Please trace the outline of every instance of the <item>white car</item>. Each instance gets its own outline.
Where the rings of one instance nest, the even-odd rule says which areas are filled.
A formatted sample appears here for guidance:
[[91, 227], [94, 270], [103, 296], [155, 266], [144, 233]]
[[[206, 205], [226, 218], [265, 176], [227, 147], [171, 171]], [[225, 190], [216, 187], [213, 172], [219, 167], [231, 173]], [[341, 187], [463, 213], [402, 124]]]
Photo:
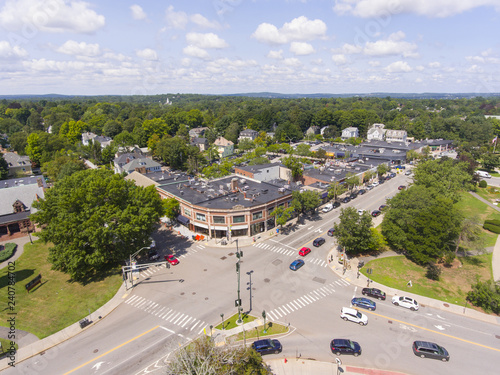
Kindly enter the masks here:
[[394, 296], [392, 299], [392, 303], [397, 306], [408, 308], [413, 311], [415, 311], [419, 309], [419, 305], [417, 301], [412, 298], [404, 296]]
[[357, 323], [361, 325], [366, 325], [368, 322], [368, 317], [357, 310], [352, 308], [347, 307], [343, 307], [341, 310], [340, 317], [346, 321], [351, 321]]
[[357, 211], [360, 216], [362, 216], [365, 211], [364, 209], [358, 209]]
[[326, 213], [332, 210], [333, 209], [333, 205], [331, 204], [327, 204], [324, 208], [323, 206], [322, 212]]
[[378, 181], [374, 181], [371, 185], [374, 187], [378, 186], [379, 184], [379, 182]]

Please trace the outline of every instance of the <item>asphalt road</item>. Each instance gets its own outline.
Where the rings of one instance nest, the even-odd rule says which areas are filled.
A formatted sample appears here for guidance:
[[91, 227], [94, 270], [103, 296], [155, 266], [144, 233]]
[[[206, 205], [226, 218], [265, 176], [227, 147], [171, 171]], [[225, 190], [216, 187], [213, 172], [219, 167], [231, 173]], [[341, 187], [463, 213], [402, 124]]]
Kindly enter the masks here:
[[[284, 348], [283, 353], [268, 357], [311, 358], [321, 361], [333, 361], [334, 357], [329, 348], [332, 338], [348, 338], [360, 342], [363, 352], [358, 358], [343, 356], [344, 364], [395, 370], [411, 374], [494, 374], [496, 365], [500, 364], [500, 327], [423, 306], [416, 312], [391, 305], [389, 295], [387, 301], [377, 301], [377, 310], [373, 312], [366, 311], [369, 321], [366, 327], [339, 319], [341, 306], [350, 306], [351, 297], [361, 295], [359, 288], [340, 278], [328, 268], [327, 254], [335, 245], [333, 238], [327, 236], [326, 232], [338, 218], [340, 208], [294, 227], [288, 233], [242, 248], [244, 254], [241, 265], [241, 296], [244, 309], [259, 317], [264, 309], [271, 320], [293, 327], [292, 333], [280, 339]], [[173, 351], [221, 321], [221, 312], [227, 317], [238, 311], [233, 305], [237, 295], [236, 256], [231, 248], [208, 248], [198, 243], [192, 244], [165, 237], [157, 239], [157, 245], [163, 254], [173, 246], [181, 264], [170, 268], [154, 267], [142, 273], [138, 284], [124, 299], [124, 303], [104, 319], [61, 345], [19, 364], [15, 368], [6, 370], [5, 374], [141, 374], [160, 373], [165, 359]], [[397, 192], [397, 186], [406, 183], [407, 176], [398, 176], [346, 204], [370, 211], [377, 208]], [[415, 357], [410, 344], [415, 340], [434, 341], [446, 347], [452, 356], [449, 363]], [[295, 273], [288, 268], [302, 246], [311, 247], [312, 252], [304, 258], [306, 264]], [[319, 248], [312, 247], [312, 240], [322, 235], [327, 242]], [[251, 302], [249, 286], [251, 276]]]

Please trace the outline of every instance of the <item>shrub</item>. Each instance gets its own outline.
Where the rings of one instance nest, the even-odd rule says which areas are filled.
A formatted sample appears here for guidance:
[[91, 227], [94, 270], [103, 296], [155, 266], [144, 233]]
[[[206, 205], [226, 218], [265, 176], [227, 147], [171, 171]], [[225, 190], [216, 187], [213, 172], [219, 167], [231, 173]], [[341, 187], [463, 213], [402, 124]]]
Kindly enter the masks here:
[[483, 282], [478, 281], [475, 285], [472, 285], [472, 289], [467, 296], [467, 300], [475, 306], [483, 308], [487, 312], [493, 312], [500, 315], [500, 286], [498, 283], [494, 283], [490, 280]]
[[479, 183], [479, 187], [482, 188], [486, 188], [487, 186], [487, 182], [485, 180], [481, 180]]
[[440, 277], [441, 272], [441, 268], [435, 264], [433, 263], [429, 263], [427, 267], [426, 277], [432, 280], [434, 280], [438, 281]]
[[1, 252], [0, 250], [0, 262], [2, 262], [8, 259], [12, 256], [14, 252], [17, 247], [17, 244], [13, 243], [7, 243], [6, 242], [5, 247]]
[[485, 224], [489, 224], [497, 226], [500, 226], [500, 220], [496, 219], [492, 219], [494, 220], [485, 220]]
[[485, 223], [483, 226], [483, 228], [491, 232], [498, 234], [500, 234], [500, 226], [498, 226], [490, 224]]

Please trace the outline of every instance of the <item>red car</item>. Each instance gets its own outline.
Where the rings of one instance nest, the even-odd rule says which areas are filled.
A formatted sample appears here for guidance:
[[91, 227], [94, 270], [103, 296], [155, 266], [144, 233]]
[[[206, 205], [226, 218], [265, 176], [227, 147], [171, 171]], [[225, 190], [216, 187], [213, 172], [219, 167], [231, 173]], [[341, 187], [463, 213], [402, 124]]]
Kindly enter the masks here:
[[173, 256], [175, 255], [169, 254], [170, 255], [165, 255], [164, 259], [172, 265], [176, 265], [179, 264], [179, 260], [178, 259]]
[[406, 186], [404, 185], [400, 185], [398, 188], [398, 190], [402, 190], [406, 189]]
[[311, 249], [306, 247], [304, 247], [299, 250], [299, 255], [301, 256], [305, 256], [311, 252]]

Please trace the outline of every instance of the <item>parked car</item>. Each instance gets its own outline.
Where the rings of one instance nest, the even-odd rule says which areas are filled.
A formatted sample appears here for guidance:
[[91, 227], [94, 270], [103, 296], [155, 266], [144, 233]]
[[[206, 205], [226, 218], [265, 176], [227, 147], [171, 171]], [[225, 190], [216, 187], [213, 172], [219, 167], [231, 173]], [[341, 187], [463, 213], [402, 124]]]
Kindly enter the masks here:
[[289, 267], [291, 270], [295, 271], [302, 267], [303, 266], [305, 262], [301, 259], [297, 259], [292, 262]]
[[400, 185], [398, 188], [398, 190], [402, 190], [406, 189], [406, 186], [404, 185]]
[[318, 247], [324, 244], [325, 243], [325, 239], [321, 237], [318, 238], [317, 238], [313, 241], [313, 245], [316, 247]]
[[422, 358], [428, 358], [439, 359], [445, 362], [449, 361], [450, 356], [447, 350], [443, 347], [435, 343], [423, 341], [415, 341], [412, 346], [413, 351], [416, 356], [420, 356]]
[[358, 195], [357, 192], [352, 192], [349, 196], [349, 197], [351, 200], [357, 198]]
[[360, 189], [358, 192], [359, 195], [362, 195], [366, 193], [366, 190], [364, 189]]
[[386, 298], [386, 293], [376, 288], [363, 288], [362, 290], [362, 294], [365, 295], [376, 298], [380, 300], [385, 300]]
[[388, 206], [384, 204], [380, 206], [379, 207], [379, 211], [382, 211]]
[[372, 185], [374, 187], [378, 186], [379, 182], [376, 181], [372, 182], [371, 186]]
[[356, 297], [351, 300], [351, 304], [356, 307], [359, 307], [367, 309], [373, 311], [376, 309], [376, 303], [366, 298], [364, 298]]
[[396, 169], [404, 169], [407, 167], [400, 165], [396, 165], [396, 166], [392, 168]]
[[263, 340], [258, 340], [253, 343], [252, 346], [253, 349], [262, 355], [267, 354], [277, 354], [281, 352], [282, 350], [282, 346], [280, 342], [278, 340], [274, 339], [261, 339]]
[[408, 175], [406, 176], [411, 175], [412, 171], [410, 170], [409, 170], [405, 172], [405, 175]]
[[358, 209], [357, 211], [360, 216], [362, 216], [366, 210], [362, 209]]
[[351, 354], [355, 356], [360, 355], [362, 351], [360, 346], [357, 342], [346, 339], [332, 339], [330, 346], [331, 350], [335, 355], [346, 354]]
[[378, 182], [380, 183], [378, 184], [383, 184], [385, 181], [386, 180], [382, 177], [383, 178], [380, 178]]
[[322, 210], [322, 212], [326, 213], [332, 210], [333, 210], [333, 206], [332, 204], [328, 204], [324, 206]]
[[299, 255], [301, 256], [305, 256], [311, 252], [311, 249], [306, 247], [302, 247], [299, 251]]
[[379, 216], [382, 212], [379, 210], [373, 210], [371, 213], [372, 216], [375, 217]]
[[491, 178], [491, 176], [488, 172], [484, 171], [476, 171], [476, 175], [477, 175], [482, 178]]
[[328, 236], [333, 236], [335, 231], [335, 228], [330, 228], [327, 233]]
[[397, 174], [393, 172], [391, 173], [390, 174], [391, 179], [392, 178], [396, 177]]
[[413, 311], [415, 311], [419, 309], [419, 305], [416, 300], [412, 298], [404, 296], [394, 296], [392, 299], [392, 303], [397, 306], [401, 306], [407, 308], [408, 308]]
[[336, 201], [332, 203], [332, 205], [334, 209], [339, 207], [341, 205], [340, 202]]
[[342, 199], [342, 203], [346, 203], [350, 202], [351, 199], [349, 197], [345, 197]]
[[340, 315], [341, 318], [346, 321], [351, 321], [357, 323], [361, 325], [366, 325], [368, 322], [368, 317], [357, 310], [355, 309], [346, 307], [342, 307]]
[[148, 251], [148, 259], [152, 261], [158, 260], [160, 258], [158, 252], [154, 249], [152, 249]]
[[179, 264], [179, 260], [173, 255], [171, 254], [167, 254], [169, 255], [165, 255], [164, 258], [168, 263], [172, 265], [176, 265]]
[[374, 186], [371, 184], [370, 184], [366, 186], [367, 191], [368, 190], [372, 190]]

